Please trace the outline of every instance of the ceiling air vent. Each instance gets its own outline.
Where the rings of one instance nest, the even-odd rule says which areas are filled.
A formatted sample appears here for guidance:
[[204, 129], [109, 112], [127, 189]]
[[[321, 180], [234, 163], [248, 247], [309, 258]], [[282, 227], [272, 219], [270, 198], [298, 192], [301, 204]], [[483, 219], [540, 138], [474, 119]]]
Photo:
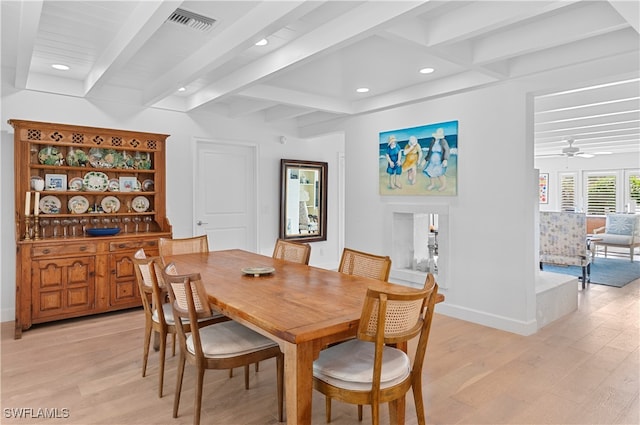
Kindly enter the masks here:
[[195, 29], [202, 32], [206, 32], [210, 30], [213, 26], [216, 21], [214, 19], [178, 8], [172, 14], [167, 20], [169, 22]]

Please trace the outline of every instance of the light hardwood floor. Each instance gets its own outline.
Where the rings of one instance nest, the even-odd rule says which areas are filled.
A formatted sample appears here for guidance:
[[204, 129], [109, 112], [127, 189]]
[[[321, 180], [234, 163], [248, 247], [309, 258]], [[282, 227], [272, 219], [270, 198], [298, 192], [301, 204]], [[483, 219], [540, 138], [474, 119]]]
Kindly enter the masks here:
[[[579, 310], [549, 325], [533, 336], [524, 337], [436, 314], [424, 370], [425, 404], [428, 424], [639, 424], [639, 349], [640, 279], [621, 289], [594, 285], [579, 295]], [[187, 368], [178, 419], [171, 418], [177, 357], [168, 357], [165, 374], [165, 397], [157, 398], [158, 352], [152, 352], [146, 378], [141, 377], [143, 314], [140, 309], [38, 326], [25, 332], [21, 340], [14, 340], [12, 323], [2, 323], [2, 414], [0, 422], [4, 424], [192, 424], [194, 369]], [[276, 424], [275, 361], [261, 362], [259, 372], [251, 371], [250, 390], [244, 390], [241, 369], [230, 379], [226, 371], [206, 371], [201, 424]], [[38, 408], [57, 409], [60, 416], [69, 413], [66, 419], [18, 419], [10, 417], [17, 408], [31, 409], [35, 415]], [[357, 424], [357, 407], [333, 402], [333, 424]], [[314, 391], [313, 406], [313, 424], [324, 424], [324, 398]], [[410, 394], [407, 400], [407, 424], [416, 424], [413, 402]], [[369, 410], [365, 408], [365, 423], [371, 420]], [[383, 424], [389, 422], [384, 406]]]

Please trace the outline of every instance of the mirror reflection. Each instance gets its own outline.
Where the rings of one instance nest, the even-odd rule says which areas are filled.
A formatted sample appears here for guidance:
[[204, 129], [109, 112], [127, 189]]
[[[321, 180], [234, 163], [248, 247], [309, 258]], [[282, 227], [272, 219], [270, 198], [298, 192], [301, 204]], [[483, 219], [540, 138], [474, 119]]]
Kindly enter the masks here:
[[287, 160], [283, 159], [281, 163], [281, 209], [280, 238], [285, 239], [294, 239], [303, 241], [326, 240], [326, 185], [327, 163], [310, 161]]

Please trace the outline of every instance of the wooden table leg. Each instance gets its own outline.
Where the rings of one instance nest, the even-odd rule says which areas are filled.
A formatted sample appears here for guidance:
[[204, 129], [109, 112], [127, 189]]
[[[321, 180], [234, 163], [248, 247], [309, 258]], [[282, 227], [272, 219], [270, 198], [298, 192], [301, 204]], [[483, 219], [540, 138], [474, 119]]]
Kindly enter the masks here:
[[312, 370], [313, 366], [313, 348], [311, 343], [293, 344], [288, 342], [284, 344], [285, 366], [286, 419], [288, 425], [311, 425], [311, 420], [312, 406], [313, 376]]

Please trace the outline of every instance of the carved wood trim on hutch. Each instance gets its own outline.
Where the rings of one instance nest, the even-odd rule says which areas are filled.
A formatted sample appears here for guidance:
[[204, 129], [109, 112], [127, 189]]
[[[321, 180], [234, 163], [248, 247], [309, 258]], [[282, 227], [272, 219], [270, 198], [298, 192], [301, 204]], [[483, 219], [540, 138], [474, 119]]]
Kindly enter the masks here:
[[[131, 258], [137, 249], [142, 248], [150, 255], [158, 255], [158, 238], [171, 237], [172, 229], [166, 214], [165, 145], [168, 135], [142, 132], [10, 119], [8, 123], [14, 127], [16, 274], [15, 339], [21, 338], [22, 332], [34, 324], [140, 306], [141, 302]], [[48, 204], [36, 205], [36, 190], [32, 185], [32, 177], [45, 180], [64, 175], [67, 187], [45, 188], [38, 193], [41, 202], [47, 196]], [[84, 230], [94, 227], [119, 227], [119, 233], [111, 236], [88, 236]], [[146, 183], [135, 184], [131, 191], [120, 191], [120, 177], [128, 177], [129, 181]], [[116, 211], [111, 203], [102, 202], [106, 196], [114, 196], [120, 205]], [[99, 173], [97, 188], [86, 175], [90, 172]], [[110, 184], [104, 189], [104, 174]], [[81, 187], [70, 185], [72, 181], [76, 184], [82, 180]]]

